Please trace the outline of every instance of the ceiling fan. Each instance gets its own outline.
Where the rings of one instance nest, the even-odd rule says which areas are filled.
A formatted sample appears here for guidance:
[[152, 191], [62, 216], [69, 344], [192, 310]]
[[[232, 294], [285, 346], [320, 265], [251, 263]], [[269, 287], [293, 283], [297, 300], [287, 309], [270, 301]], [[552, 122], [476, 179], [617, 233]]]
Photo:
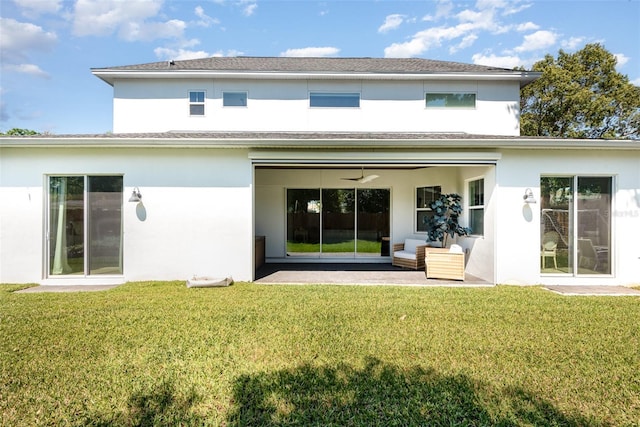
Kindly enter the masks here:
[[374, 180], [380, 177], [377, 175], [373, 174], [365, 176], [364, 173], [364, 167], [362, 167], [362, 170], [361, 177], [355, 178], [341, 178], [344, 180], [348, 180], [361, 183], [366, 183]]

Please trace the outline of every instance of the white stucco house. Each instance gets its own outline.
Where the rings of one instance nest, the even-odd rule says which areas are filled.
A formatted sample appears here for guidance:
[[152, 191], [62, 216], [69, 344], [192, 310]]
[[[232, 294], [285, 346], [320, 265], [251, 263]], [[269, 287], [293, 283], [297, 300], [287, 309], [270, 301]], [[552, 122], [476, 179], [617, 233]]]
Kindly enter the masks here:
[[440, 193], [459, 193], [464, 206], [462, 221], [473, 233], [455, 242], [466, 249], [466, 272], [491, 283], [520, 284], [630, 285], [640, 283], [640, 144], [636, 141], [574, 140], [520, 137], [519, 130], [519, 89], [539, 77], [536, 73], [421, 59], [321, 58], [261, 58], [239, 57], [176, 61], [93, 69], [92, 73], [113, 88], [113, 134], [96, 135], [53, 135], [0, 138], [0, 283], [100, 284], [153, 279], [187, 279], [197, 274], [252, 281], [263, 243], [267, 262], [390, 262], [388, 245], [408, 238], [427, 239], [423, 218], [429, 215], [428, 202]]

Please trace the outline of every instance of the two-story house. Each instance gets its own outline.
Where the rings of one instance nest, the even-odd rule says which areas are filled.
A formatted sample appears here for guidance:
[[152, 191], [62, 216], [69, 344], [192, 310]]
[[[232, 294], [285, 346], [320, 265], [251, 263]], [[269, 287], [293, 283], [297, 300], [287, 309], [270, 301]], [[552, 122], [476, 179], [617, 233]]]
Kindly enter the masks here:
[[0, 138], [0, 282], [103, 283], [153, 279], [187, 279], [195, 275], [253, 280], [262, 241], [267, 262], [390, 263], [389, 244], [409, 238], [428, 239], [424, 219], [430, 215], [429, 202], [440, 193], [460, 193], [464, 209], [461, 221], [472, 229], [472, 235], [455, 239], [466, 251], [466, 272], [492, 283], [545, 284], [631, 284], [640, 282], [640, 145], [633, 141], [574, 140], [519, 137], [519, 89], [539, 77], [537, 73], [422, 59], [329, 58], [261, 58], [240, 57], [173, 61], [91, 70], [113, 88], [113, 135], [63, 135]]

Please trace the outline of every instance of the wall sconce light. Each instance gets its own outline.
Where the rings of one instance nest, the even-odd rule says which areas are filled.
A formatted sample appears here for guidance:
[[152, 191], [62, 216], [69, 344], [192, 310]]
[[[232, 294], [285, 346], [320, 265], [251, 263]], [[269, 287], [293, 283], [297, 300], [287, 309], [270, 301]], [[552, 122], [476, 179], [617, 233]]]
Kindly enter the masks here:
[[536, 203], [536, 200], [531, 189], [529, 188], [527, 188], [523, 197], [525, 203]]
[[132, 194], [128, 201], [131, 202], [141, 202], [142, 196], [138, 188], [139, 187], [135, 187], [133, 191], [132, 190]]

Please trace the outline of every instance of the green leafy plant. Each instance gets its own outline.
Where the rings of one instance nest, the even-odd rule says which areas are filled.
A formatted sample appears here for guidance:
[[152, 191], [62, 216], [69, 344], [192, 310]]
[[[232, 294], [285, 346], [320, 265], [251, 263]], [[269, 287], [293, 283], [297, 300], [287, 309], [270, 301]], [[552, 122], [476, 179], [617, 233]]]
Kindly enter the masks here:
[[461, 236], [468, 236], [472, 230], [459, 224], [459, 218], [462, 213], [461, 196], [455, 193], [449, 194], [443, 194], [437, 199], [430, 203], [430, 207], [433, 215], [424, 219], [428, 229], [428, 234], [429, 240], [442, 242], [442, 247], [446, 247], [448, 237]]

